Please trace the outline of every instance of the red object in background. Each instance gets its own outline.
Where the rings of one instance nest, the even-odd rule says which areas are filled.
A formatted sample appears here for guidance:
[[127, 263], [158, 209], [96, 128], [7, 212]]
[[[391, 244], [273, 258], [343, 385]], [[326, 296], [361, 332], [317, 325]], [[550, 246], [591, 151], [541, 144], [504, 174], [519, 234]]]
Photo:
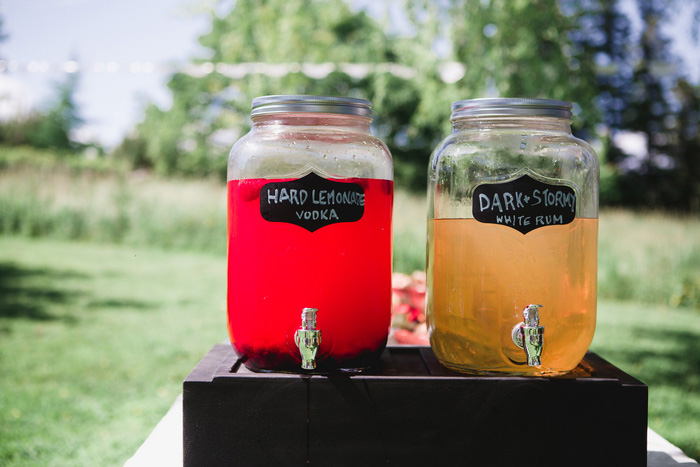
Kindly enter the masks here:
[[405, 329], [395, 329], [393, 332], [393, 337], [397, 344], [403, 345], [420, 346], [429, 346], [430, 344], [426, 333], [415, 332]]
[[319, 370], [340, 368], [359, 369], [368, 367], [384, 349], [391, 321], [391, 214], [393, 199], [393, 182], [388, 180], [356, 179], [335, 180], [362, 185], [365, 194], [364, 213], [360, 221], [332, 224], [311, 232], [297, 225], [284, 222], [270, 222], [263, 219], [260, 212], [260, 190], [264, 184], [289, 180], [256, 179], [232, 180], [228, 182], [228, 328], [232, 345], [247, 367], [256, 370], [277, 370], [298, 371], [300, 367], [300, 353], [294, 341], [294, 333], [300, 326], [302, 309], [306, 307], [318, 308], [317, 328], [321, 330], [322, 336], [317, 362]]
[[415, 271], [409, 276], [402, 273], [394, 273], [392, 277], [392, 325], [394, 329], [392, 335], [396, 343], [406, 345], [430, 345], [427, 332], [425, 312], [426, 290], [426, 276], [424, 271]]

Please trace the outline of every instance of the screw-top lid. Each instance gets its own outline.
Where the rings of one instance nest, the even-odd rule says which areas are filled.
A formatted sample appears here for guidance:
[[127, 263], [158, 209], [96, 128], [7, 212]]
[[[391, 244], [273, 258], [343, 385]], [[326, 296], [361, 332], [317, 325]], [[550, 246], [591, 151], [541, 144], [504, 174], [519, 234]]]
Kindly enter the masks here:
[[329, 113], [362, 116], [367, 117], [371, 117], [371, 103], [366, 100], [353, 98], [329, 96], [297, 95], [273, 95], [269, 96], [263, 96], [254, 98], [252, 102], [252, 109], [251, 116], [278, 113]]
[[549, 99], [503, 98], [481, 98], [457, 101], [452, 103], [452, 119], [463, 117], [479, 116], [485, 117], [531, 116], [536, 117], [550, 117], [571, 119], [572, 115], [572, 104], [568, 102], [564, 101]]

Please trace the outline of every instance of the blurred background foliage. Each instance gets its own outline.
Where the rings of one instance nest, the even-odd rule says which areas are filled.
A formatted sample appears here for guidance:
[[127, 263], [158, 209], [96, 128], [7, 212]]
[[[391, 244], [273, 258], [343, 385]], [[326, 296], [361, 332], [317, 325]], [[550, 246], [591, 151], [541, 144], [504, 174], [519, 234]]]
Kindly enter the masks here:
[[[473, 97], [534, 97], [563, 99], [575, 103], [574, 132], [595, 145], [601, 161], [601, 205], [624, 207], [601, 211], [599, 254], [599, 319], [593, 349], [650, 385], [649, 425], [696, 459], [700, 459], [700, 403], [697, 366], [700, 298], [700, 89], [673, 54], [666, 32], [679, 8], [695, 16], [693, 31], [697, 42], [700, 2], [686, 0], [356, 0], [240, 0], [216, 3], [210, 11], [211, 31], [200, 38], [201, 55], [169, 78], [172, 106], [146, 105], [142, 120], [117, 148], [105, 150], [75, 137], [83, 121], [75, 97], [81, 74], [67, 74], [55, 85], [54, 96], [28, 116], [0, 121], [0, 339], [3, 377], [0, 381], [0, 414], [0, 465], [91, 464], [97, 458], [119, 465], [134, 452], [180, 391], [182, 379], [211, 344], [225, 338], [222, 257], [225, 253], [225, 173], [229, 147], [250, 128], [250, 101], [265, 94], [324, 94], [368, 98], [374, 105], [373, 131], [389, 145], [395, 160], [394, 270], [408, 273], [425, 268], [426, 172], [429, 153], [450, 130], [450, 102]], [[0, 15], [0, 55], [2, 59], [2, 19]], [[630, 4], [638, 15], [628, 17]]]
[[[166, 109], [150, 103], [144, 110], [143, 119], [118, 147], [104, 156], [133, 169], [148, 169], [161, 176], [216, 177], [225, 180], [226, 156], [231, 145], [250, 128], [250, 103], [253, 97], [270, 94], [306, 94], [343, 95], [370, 99], [374, 106], [374, 132], [386, 142], [395, 158], [396, 186], [419, 191], [425, 187], [427, 159], [433, 148], [450, 130], [450, 102], [461, 99], [490, 96], [555, 98], [575, 102], [574, 133], [595, 144], [601, 160], [601, 203], [607, 205], [700, 212], [700, 89], [689, 81], [682, 63], [671, 51], [667, 28], [671, 12], [683, 7], [695, 17], [692, 34], [697, 42], [700, 5], [689, 0], [625, 0], [637, 8], [642, 34], [633, 34], [632, 20], [622, 7], [623, 0], [415, 0], [375, 2], [363, 10], [358, 2], [286, 0], [237, 0], [223, 12], [220, 5], [210, 7], [211, 31], [200, 37], [201, 57], [172, 75], [168, 83], [173, 105]], [[70, 136], [82, 121], [73, 96], [80, 77], [72, 74], [56, 86], [55, 99], [26, 118], [0, 121], [0, 144], [52, 148], [82, 154], [84, 148]], [[630, 150], [625, 140], [643, 141], [641, 151]], [[103, 155], [100, 148], [92, 148], [91, 154]]]

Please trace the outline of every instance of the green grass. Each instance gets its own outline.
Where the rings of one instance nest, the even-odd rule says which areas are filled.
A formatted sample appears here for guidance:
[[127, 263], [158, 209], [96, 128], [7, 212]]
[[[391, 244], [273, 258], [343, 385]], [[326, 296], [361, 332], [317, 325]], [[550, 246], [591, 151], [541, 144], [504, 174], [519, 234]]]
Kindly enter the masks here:
[[0, 172], [0, 233], [39, 237], [129, 244], [130, 245], [215, 252], [225, 252], [226, 200], [224, 185], [211, 180], [161, 180], [139, 173], [124, 175], [83, 170], [75, 170], [62, 166], [47, 168], [34, 168], [21, 166]]
[[700, 219], [697, 215], [684, 217], [660, 213], [637, 213], [616, 210], [602, 212], [599, 225], [599, 296], [605, 298], [692, 307], [700, 310]]
[[[0, 170], [0, 234], [73, 240], [224, 254], [226, 225], [226, 189], [221, 182], [214, 180], [163, 180], [140, 173], [122, 174], [115, 172], [76, 168], [58, 164], [29, 166], [17, 164]], [[610, 211], [602, 210], [600, 217], [599, 258], [599, 294], [600, 298], [700, 308], [700, 218], [693, 216], [682, 217], [659, 213], [638, 214], [620, 210]], [[426, 197], [396, 189], [394, 215], [394, 270], [408, 273], [425, 268], [426, 224]]]
[[121, 465], [134, 452], [180, 392], [182, 380], [212, 345], [226, 340], [225, 309], [225, 262], [223, 257], [204, 254], [174, 253], [128, 247], [0, 237], [0, 461], [0, 465]]
[[393, 263], [394, 271], [410, 273], [416, 270], [424, 270], [426, 262], [427, 229], [426, 224], [427, 206], [425, 197], [399, 190], [395, 193], [393, 227], [393, 248], [394, 252]]
[[[144, 249], [137, 247], [0, 236], [0, 369], [0, 465], [120, 465], [131, 456], [180, 392], [182, 380], [212, 345], [226, 340], [225, 311], [225, 263], [222, 255]], [[600, 302], [598, 327], [592, 350], [650, 386], [649, 425], [694, 458], [700, 457], [700, 314], [690, 309], [604, 301]]]
[[[225, 254], [226, 204], [225, 187], [218, 181], [165, 180], [88, 166], [57, 164], [48, 154], [39, 154], [32, 164], [23, 163], [34, 153], [16, 156], [18, 163], [0, 153], [0, 389], [0, 465], [120, 465], [135, 451], [181, 390], [181, 381], [213, 344], [225, 341]], [[700, 219], [653, 213], [637, 214], [624, 211], [602, 211], [600, 222], [599, 259], [599, 323], [592, 349], [650, 386], [649, 425], [694, 458], [700, 457]], [[397, 189], [394, 214], [394, 268], [408, 273], [425, 267], [426, 199]]]
[[[89, 170], [74, 170], [61, 165], [43, 166], [16, 165], [0, 171], [0, 234], [131, 245], [224, 254], [226, 229], [226, 187], [216, 180], [163, 180], [140, 173], [122, 175]], [[407, 272], [424, 268], [426, 235], [425, 222], [425, 198], [400, 191], [396, 193], [395, 245], [394, 264], [396, 270]]]
[[644, 382], [649, 388], [649, 426], [695, 459], [700, 459], [700, 315], [697, 311], [629, 302], [600, 301], [596, 332], [591, 349], [626, 372]]

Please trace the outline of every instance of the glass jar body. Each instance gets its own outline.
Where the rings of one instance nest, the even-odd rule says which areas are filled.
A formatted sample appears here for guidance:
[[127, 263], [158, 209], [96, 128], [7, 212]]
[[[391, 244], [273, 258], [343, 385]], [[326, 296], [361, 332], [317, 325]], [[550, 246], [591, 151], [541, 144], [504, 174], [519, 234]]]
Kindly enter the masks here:
[[393, 169], [391, 157], [385, 145], [369, 133], [370, 118], [348, 115], [309, 113], [282, 113], [254, 117], [252, 130], [236, 143], [230, 153], [228, 171], [228, 328], [232, 346], [248, 368], [263, 371], [300, 371], [302, 356], [295, 338], [301, 325], [300, 315], [305, 308], [317, 308], [317, 327], [321, 336], [315, 363], [317, 371], [360, 371], [370, 366], [384, 349], [390, 324], [391, 302], [391, 220], [393, 197]]
[[[594, 151], [587, 143], [572, 136], [568, 118], [509, 116], [491, 117], [471, 116], [453, 119], [453, 132], [436, 149], [431, 158], [428, 181], [427, 318], [431, 345], [440, 361], [451, 369], [472, 373], [501, 373], [535, 375], [561, 374], [572, 369], [581, 361], [593, 338], [596, 316], [598, 185], [598, 163]], [[523, 311], [532, 304], [540, 305], [539, 318], [543, 333], [540, 365], [528, 365], [528, 353], [514, 340], [513, 333], [524, 320]]]

